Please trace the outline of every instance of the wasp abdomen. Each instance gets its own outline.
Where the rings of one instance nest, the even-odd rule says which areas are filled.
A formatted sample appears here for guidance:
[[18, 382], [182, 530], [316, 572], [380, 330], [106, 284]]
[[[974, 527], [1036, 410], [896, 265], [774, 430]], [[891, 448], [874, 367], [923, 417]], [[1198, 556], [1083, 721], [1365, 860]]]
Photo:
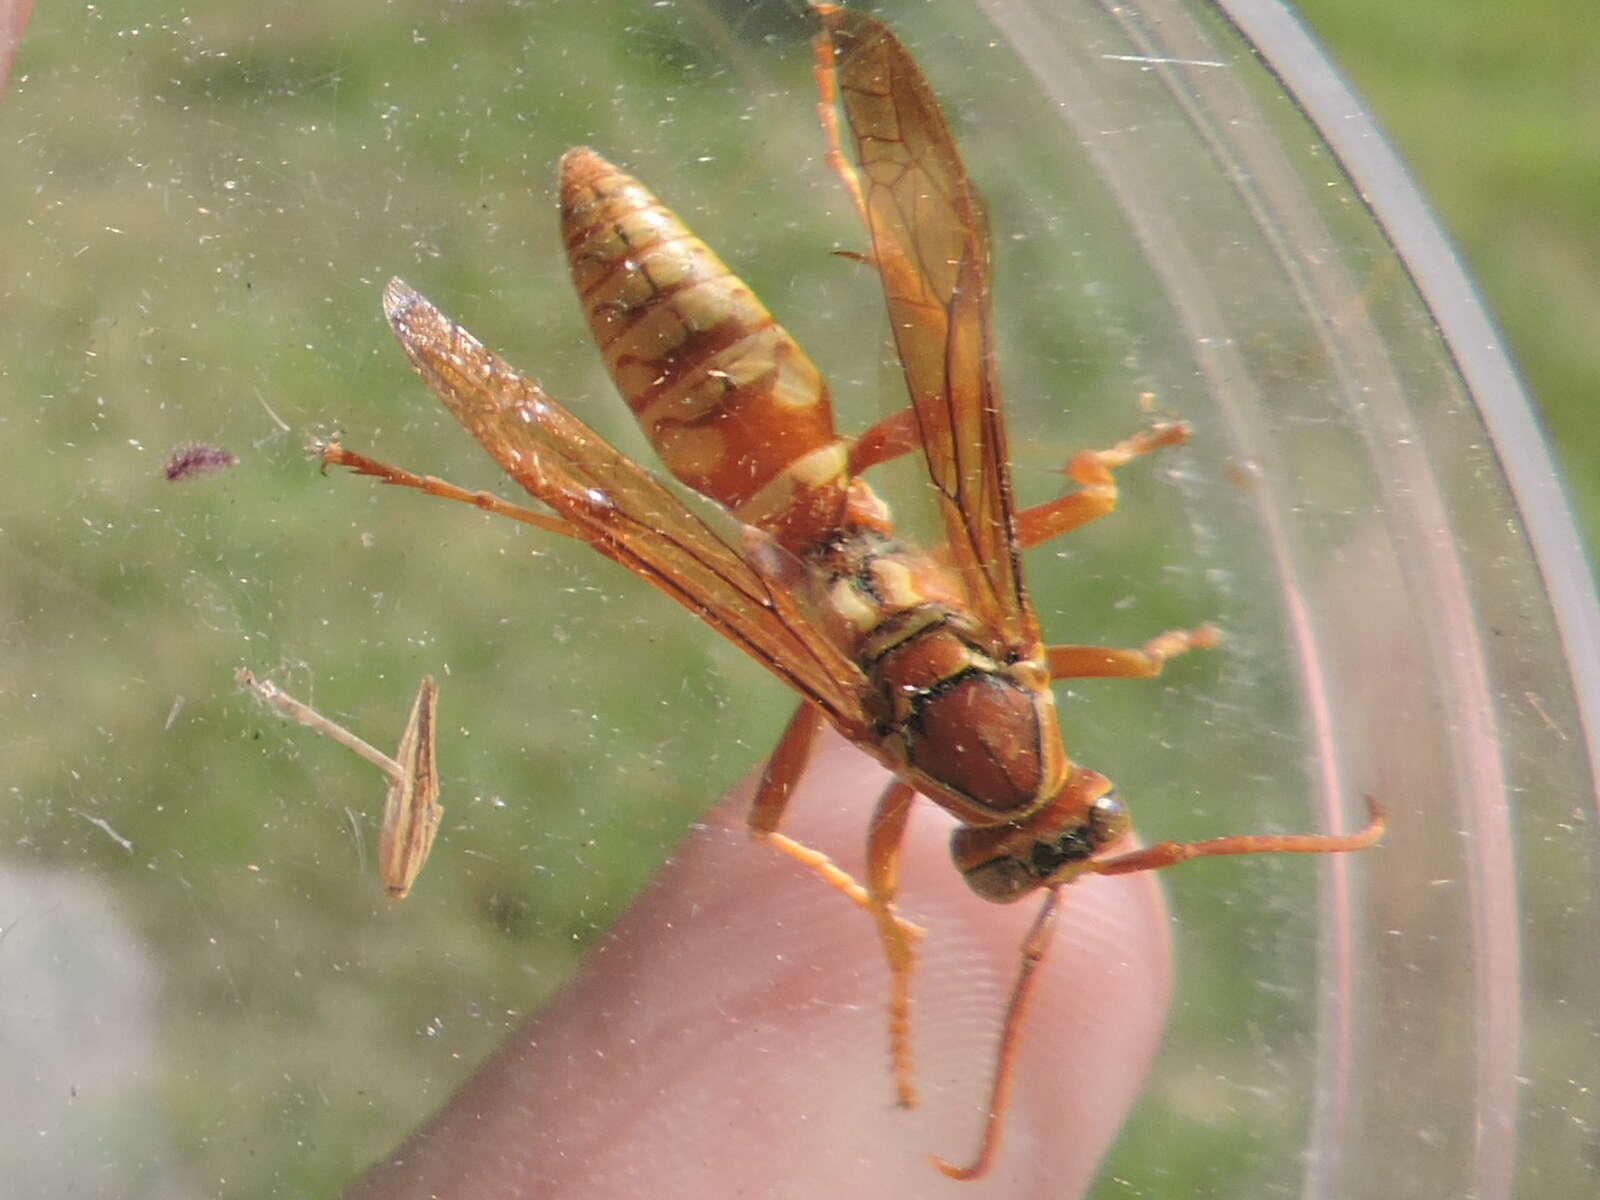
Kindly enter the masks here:
[[682, 482], [755, 523], [793, 509], [811, 491], [846, 487], [846, 448], [835, 432], [828, 389], [817, 368], [750, 290], [643, 185], [588, 148], [568, 151], [561, 163], [562, 224], [574, 282], [611, 375], [666, 465]]

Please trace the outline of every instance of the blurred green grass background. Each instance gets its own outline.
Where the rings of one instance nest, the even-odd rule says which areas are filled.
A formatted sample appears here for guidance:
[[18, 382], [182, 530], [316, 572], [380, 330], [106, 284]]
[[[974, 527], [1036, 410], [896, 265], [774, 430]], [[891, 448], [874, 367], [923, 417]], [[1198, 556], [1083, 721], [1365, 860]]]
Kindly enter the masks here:
[[[0, 262], [0, 475], [4, 854], [96, 890], [155, 963], [160, 1014], [149, 1050], [162, 1121], [123, 1154], [125, 1096], [85, 1096], [74, 1135], [129, 1170], [110, 1194], [163, 1194], [175, 1175], [232, 1195], [324, 1194], [396, 1140], [558, 985], [710, 798], [761, 760], [790, 700], [736, 651], [585, 550], [310, 468], [304, 433], [345, 428], [350, 445], [478, 487], [499, 481], [406, 369], [377, 312], [382, 280], [399, 272], [643, 458], [582, 331], [553, 229], [551, 165], [567, 145], [587, 140], [625, 160], [714, 240], [848, 392], [894, 386], [878, 362], [882, 329], [841, 312], [878, 308], [870, 287], [822, 251], [859, 240], [817, 153], [805, 26], [785, 5], [518, 4], [214, 5], [180, 15], [116, 1], [37, 13], [0, 116], [0, 207], [13, 227]], [[1600, 430], [1590, 418], [1600, 337], [1600, 100], [1594, 15], [1578, 0], [1503, 6], [1315, 0], [1302, 7], [1412, 163], [1481, 281], [1545, 414], [1591, 537], [1600, 532]], [[419, 675], [441, 675], [446, 831], [414, 898], [397, 909], [382, 902], [370, 856], [381, 781], [343, 751], [262, 714], [230, 681], [244, 662], [383, 745], [395, 737]], [[1211, 609], [1201, 570], [1177, 568], [1187, 532], [1154, 476], [1129, 481], [1128, 520], [1081, 543], [1096, 572], [1035, 582], [1051, 612], [1094, 612], [1093, 638], [1122, 641]], [[1260, 1029], [1303, 1024], [1308, 999], [1256, 986], [1306, 971], [1310, 886], [1277, 877], [1267, 941], [1229, 931], [1226, 895], [1208, 923], [1200, 882], [1179, 904], [1198, 944], [1190, 962], [1228, 962], [1230, 971], [1189, 975], [1194, 1013], [1241, 1012], [1242, 1036], [1192, 1047], [1194, 1081], [1248, 1075]], [[1122, 1178], [1150, 1161], [1145, 1194], [1228, 1194], [1269, 1144], [1291, 1154], [1304, 1113], [1244, 1103], [1238, 1089], [1228, 1130], [1197, 1116], [1192, 1139], [1121, 1151]], [[1164, 756], [1216, 734], [1184, 696], [1229, 686], [1218, 663], [1198, 663], [1174, 689], [1108, 694], [1074, 716], [1076, 745], [1138, 796], [1182, 759], [1128, 763], [1128, 729], [1161, 729]], [[1127, 368], [1140, 322], [1136, 294], [1091, 314], [1053, 305], [1015, 323], [1071, 325], [1072, 360], [1043, 364], [1081, 395], [1132, 395], [1139, 377]], [[1068, 431], [1040, 425], [1045, 381], [1013, 385], [1032, 460], [1022, 487], [1043, 494], [1064, 451], [1123, 433], [1130, 409], [1076, 413]], [[158, 479], [166, 452], [189, 439], [220, 443], [241, 456], [239, 469], [179, 488]], [[1277, 747], [1241, 741], [1191, 775], [1196, 794], [1222, 770], [1271, 790]], [[1027, 218], [1027, 183], [980, 176], [1002, 229]], [[72, 911], [68, 901], [20, 892], [0, 924]], [[1212, 832], [1217, 814], [1198, 807], [1161, 815], [1163, 836]], [[1271, 707], [1291, 684], [1256, 661], [1249, 703]], [[841, 414], [850, 430], [880, 415], [869, 402]], [[95, 974], [81, 965], [77, 1002], [93, 1005]], [[892, 10], [901, 26], [932, 19], [909, 3]]]
[[1600, 51], [1600, 25], [1593, 7], [1578, 0], [1537, 0], [1514, 7], [1433, 0], [1397, 5], [1374, 0], [1305, 0], [1296, 7], [1364, 98], [1407, 162], [1462, 253], [1511, 349], [1557, 449], [1590, 550], [1600, 542], [1600, 429], [1592, 418], [1600, 381], [1600, 141], [1600, 78], [1593, 69]]

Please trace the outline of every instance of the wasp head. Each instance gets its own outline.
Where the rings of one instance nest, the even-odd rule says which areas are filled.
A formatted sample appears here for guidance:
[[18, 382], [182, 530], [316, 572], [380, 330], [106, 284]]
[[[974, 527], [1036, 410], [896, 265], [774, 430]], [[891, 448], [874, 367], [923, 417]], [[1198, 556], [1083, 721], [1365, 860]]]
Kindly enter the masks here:
[[1087, 870], [1090, 859], [1128, 832], [1131, 819], [1108, 779], [1084, 768], [1075, 768], [1058, 797], [1020, 823], [984, 827], [962, 826], [952, 834], [951, 853], [956, 865], [971, 888], [982, 897], [996, 903], [1011, 903], [1042, 887], [1053, 887], [1068, 883]]

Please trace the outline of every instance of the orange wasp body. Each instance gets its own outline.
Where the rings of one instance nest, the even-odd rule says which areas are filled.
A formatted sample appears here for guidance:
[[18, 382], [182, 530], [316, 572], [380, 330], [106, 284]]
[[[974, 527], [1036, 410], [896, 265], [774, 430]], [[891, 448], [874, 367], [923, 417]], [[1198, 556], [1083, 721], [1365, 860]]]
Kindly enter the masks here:
[[[645, 188], [589, 149], [572, 150], [561, 161], [562, 228], [575, 284], [610, 372], [665, 464], [680, 481], [727, 508], [743, 526], [741, 545], [726, 542], [674, 494], [398, 279], [387, 286], [384, 308], [412, 364], [466, 428], [554, 517], [378, 462], [330, 444], [324, 460], [576, 537], [657, 585], [768, 667], [804, 698], [766, 767], [749, 819], [754, 833], [805, 862], [873, 914], [892, 970], [891, 1041], [899, 1099], [913, 1104], [909, 1018], [914, 929], [894, 913], [899, 847], [912, 797], [924, 794], [959, 819], [951, 853], [970, 886], [987, 900], [1009, 903], [1044, 888], [1047, 898], [1028, 940], [1002, 1036], [982, 1148], [968, 1167], [935, 1161], [957, 1179], [982, 1175], [996, 1154], [1021, 1021], [1064, 885], [1084, 873], [1126, 873], [1216, 854], [1343, 851], [1368, 846], [1382, 833], [1380, 816], [1354, 836], [1247, 837], [1154, 846], [1110, 858], [1095, 857], [1128, 830], [1128, 819], [1106, 778], [1071, 761], [1063, 749], [1050, 682], [1065, 677], [1158, 675], [1168, 657], [1216, 641], [1212, 628], [1164, 633], [1138, 649], [1045, 645], [1020, 572], [1020, 551], [1107, 513], [1116, 505], [1115, 467], [1187, 437], [1186, 425], [1157, 426], [1106, 451], [1079, 454], [1068, 468], [1079, 490], [1031, 510], [1014, 511], [992, 345], [989, 242], [980, 207], [938, 103], [912, 57], [879, 21], [830, 5], [814, 5], [824, 29], [817, 43], [817, 74], [830, 158], [872, 236], [869, 260], [881, 277], [912, 405], [852, 443], [836, 434], [828, 389], [816, 367], [746, 287]], [[788, 797], [827, 722], [895, 773], [870, 822], [866, 882], [858, 884], [821, 854], [777, 832]], [[947, 539], [935, 557], [897, 539], [887, 508], [859, 473], [912, 448], [923, 452]], [[859, 168], [843, 152], [835, 108], [843, 103]]]

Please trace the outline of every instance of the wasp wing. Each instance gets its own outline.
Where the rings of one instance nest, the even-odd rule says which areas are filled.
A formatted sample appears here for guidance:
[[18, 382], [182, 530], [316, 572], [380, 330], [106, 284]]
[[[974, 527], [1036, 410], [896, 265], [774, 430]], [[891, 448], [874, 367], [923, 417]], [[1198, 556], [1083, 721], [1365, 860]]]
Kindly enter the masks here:
[[408, 358], [427, 384], [468, 431], [512, 478], [571, 524], [595, 549], [641, 576], [707, 622], [819, 707], [842, 732], [859, 734], [867, 726], [860, 702], [861, 670], [813, 626], [783, 586], [734, 549], [676, 495], [402, 281], [395, 279], [384, 290], [384, 310]]
[[902, 43], [876, 19], [831, 5], [817, 5], [827, 40], [818, 61], [834, 63], [839, 93], [856, 149], [858, 190], [929, 472], [937, 491], [952, 562], [967, 583], [975, 612], [1007, 647], [1030, 651], [1039, 646], [1039, 624], [1026, 594], [1015, 533], [1009, 465], [993, 351], [989, 240], [984, 216], [939, 104], [921, 71]]

